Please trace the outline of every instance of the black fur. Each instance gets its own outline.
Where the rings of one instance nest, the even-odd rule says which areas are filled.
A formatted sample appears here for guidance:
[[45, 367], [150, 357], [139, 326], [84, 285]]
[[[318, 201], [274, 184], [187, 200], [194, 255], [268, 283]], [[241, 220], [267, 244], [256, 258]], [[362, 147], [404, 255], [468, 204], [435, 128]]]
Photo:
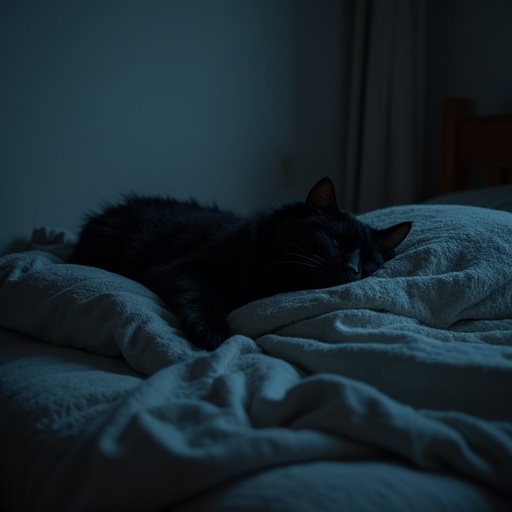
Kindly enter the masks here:
[[260, 212], [246, 219], [213, 207], [200, 206], [195, 202], [181, 202], [171, 199], [130, 196], [120, 205], [107, 207], [101, 214], [89, 216], [82, 230], [70, 262], [99, 267], [123, 275], [140, 282], [158, 294], [168, 306], [180, 318], [184, 334], [197, 346], [210, 350], [219, 346], [230, 334], [226, 318], [229, 312], [251, 301], [278, 293], [340, 285], [366, 277], [395, 255], [395, 249], [406, 237], [412, 225], [408, 221], [383, 230], [377, 230], [361, 222], [351, 215], [338, 209], [332, 181], [325, 177], [311, 189], [305, 202], [293, 202]]

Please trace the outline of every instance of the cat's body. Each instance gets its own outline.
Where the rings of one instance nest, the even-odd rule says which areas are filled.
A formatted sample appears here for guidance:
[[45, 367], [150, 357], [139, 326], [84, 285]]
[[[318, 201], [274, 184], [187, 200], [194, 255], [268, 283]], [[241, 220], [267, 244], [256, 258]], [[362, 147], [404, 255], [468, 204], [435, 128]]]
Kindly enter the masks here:
[[337, 207], [332, 181], [325, 177], [312, 188], [305, 202], [288, 203], [245, 219], [213, 207], [203, 207], [194, 202], [181, 202], [170, 199], [130, 196], [120, 205], [107, 207], [101, 214], [88, 217], [70, 262], [103, 268], [138, 281], [154, 291], [180, 319], [184, 333], [197, 346], [210, 350], [220, 345], [230, 334], [226, 318], [229, 312], [253, 300], [284, 292], [341, 285], [368, 276], [395, 255], [394, 250], [408, 234], [412, 223], [404, 223], [382, 230], [371, 228]]

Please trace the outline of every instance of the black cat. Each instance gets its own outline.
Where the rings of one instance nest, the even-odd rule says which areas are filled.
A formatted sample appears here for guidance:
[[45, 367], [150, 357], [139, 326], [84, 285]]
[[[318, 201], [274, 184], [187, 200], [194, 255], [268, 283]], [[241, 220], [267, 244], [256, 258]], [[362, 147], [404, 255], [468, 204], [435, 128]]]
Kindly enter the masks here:
[[313, 186], [304, 202], [293, 202], [260, 212], [246, 219], [213, 207], [200, 206], [194, 201], [182, 202], [167, 198], [130, 196], [120, 205], [107, 207], [98, 215], [88, 216], [70, 262], [98, 267], [123, 275], [140, 282], [155, 292], [180, 319], [184, 333], [194, 344], [208, 350], [216, 349], [230, 334], [226, 318], [229, 312], [251, 301], [279, 293], [341, 285], [369, 276], [395, 255], [395, 249], [409, 233], [412, 223], [406, 222], [384, 229], [377, 230], [361, 222], [351, 215], [338, 209], [333, 182], [325, 177]]

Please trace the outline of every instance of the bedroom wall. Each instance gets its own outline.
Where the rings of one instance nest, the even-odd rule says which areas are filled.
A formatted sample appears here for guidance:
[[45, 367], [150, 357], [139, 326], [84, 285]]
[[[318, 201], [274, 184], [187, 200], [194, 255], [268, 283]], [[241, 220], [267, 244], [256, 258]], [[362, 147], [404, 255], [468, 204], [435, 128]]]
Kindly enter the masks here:
[[[338, 37], [340, 0], [317, 2], [306, 0], [179, 0], [167, 1], [147, 0], [29, 1], [3, 0], [0, 4], [0, 175], [0, 253], [18, 249], [36, 225], [77, 229], [84, 212], [127, 191], [170, 194], [182, 198], [194, 197], [245, 213], [289, 197], [304, 196], [313, 180], [324, 174], [339, 172], [339, 111], [331, 109], [337, 100]], [[306, 141], [309, 132], [329, 134]], [[322, 36], [300, 41], [313, 33]], [[315, 106], [313, 114], [308, 107], [311, 100]]]
[[428, 13], [426, 95], [426, 148], [426, 159], [429, 171], [424, 186], [424, 196], [428, 197], [436, 193], [439, 180], [439, 158], [441, 102], [446, 97], [468, 97], [476, 100], [477, 113], [483, 115], [507, 112], [512, 112], [512, 0], [444, 0], [440, 2], [427, 2]]
[[[212, 201], [244, 213], [285, 198], [303, 196], [313, 181], [325, 173], [340, 178], [343, 111], [340, 102], [343, 81], [340, 72], [342, 49], [340, 27], [346, 0], [215, 0], [149, 0], [27, 1], [1, 0], [0, 9], [0, 253], [17, 248], [35, 226], [44, 225], [77, 229], [83, 212], [126, 191], [160, 192]], [[447, 96], [466, 96], [476, 98], [479, 114], [512, 110], [512, 2], [508, 0], [445, 0], [427, 3], [426, 146], [427, 177], [423, 187], [424, 198], [436, 194], [438, 181], [440, 103]]]

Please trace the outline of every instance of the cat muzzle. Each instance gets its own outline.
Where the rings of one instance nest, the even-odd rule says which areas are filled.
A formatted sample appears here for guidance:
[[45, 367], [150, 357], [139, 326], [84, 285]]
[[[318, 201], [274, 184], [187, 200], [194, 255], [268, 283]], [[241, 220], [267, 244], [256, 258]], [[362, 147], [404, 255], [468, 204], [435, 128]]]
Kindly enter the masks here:
[[360, 250], [356, 250], [350, 254], [346, 261], [344, 265], [344, 270], [346, 275], [349, 280], [357, 280], [360, 276], [361, 269], [360, 254]]

